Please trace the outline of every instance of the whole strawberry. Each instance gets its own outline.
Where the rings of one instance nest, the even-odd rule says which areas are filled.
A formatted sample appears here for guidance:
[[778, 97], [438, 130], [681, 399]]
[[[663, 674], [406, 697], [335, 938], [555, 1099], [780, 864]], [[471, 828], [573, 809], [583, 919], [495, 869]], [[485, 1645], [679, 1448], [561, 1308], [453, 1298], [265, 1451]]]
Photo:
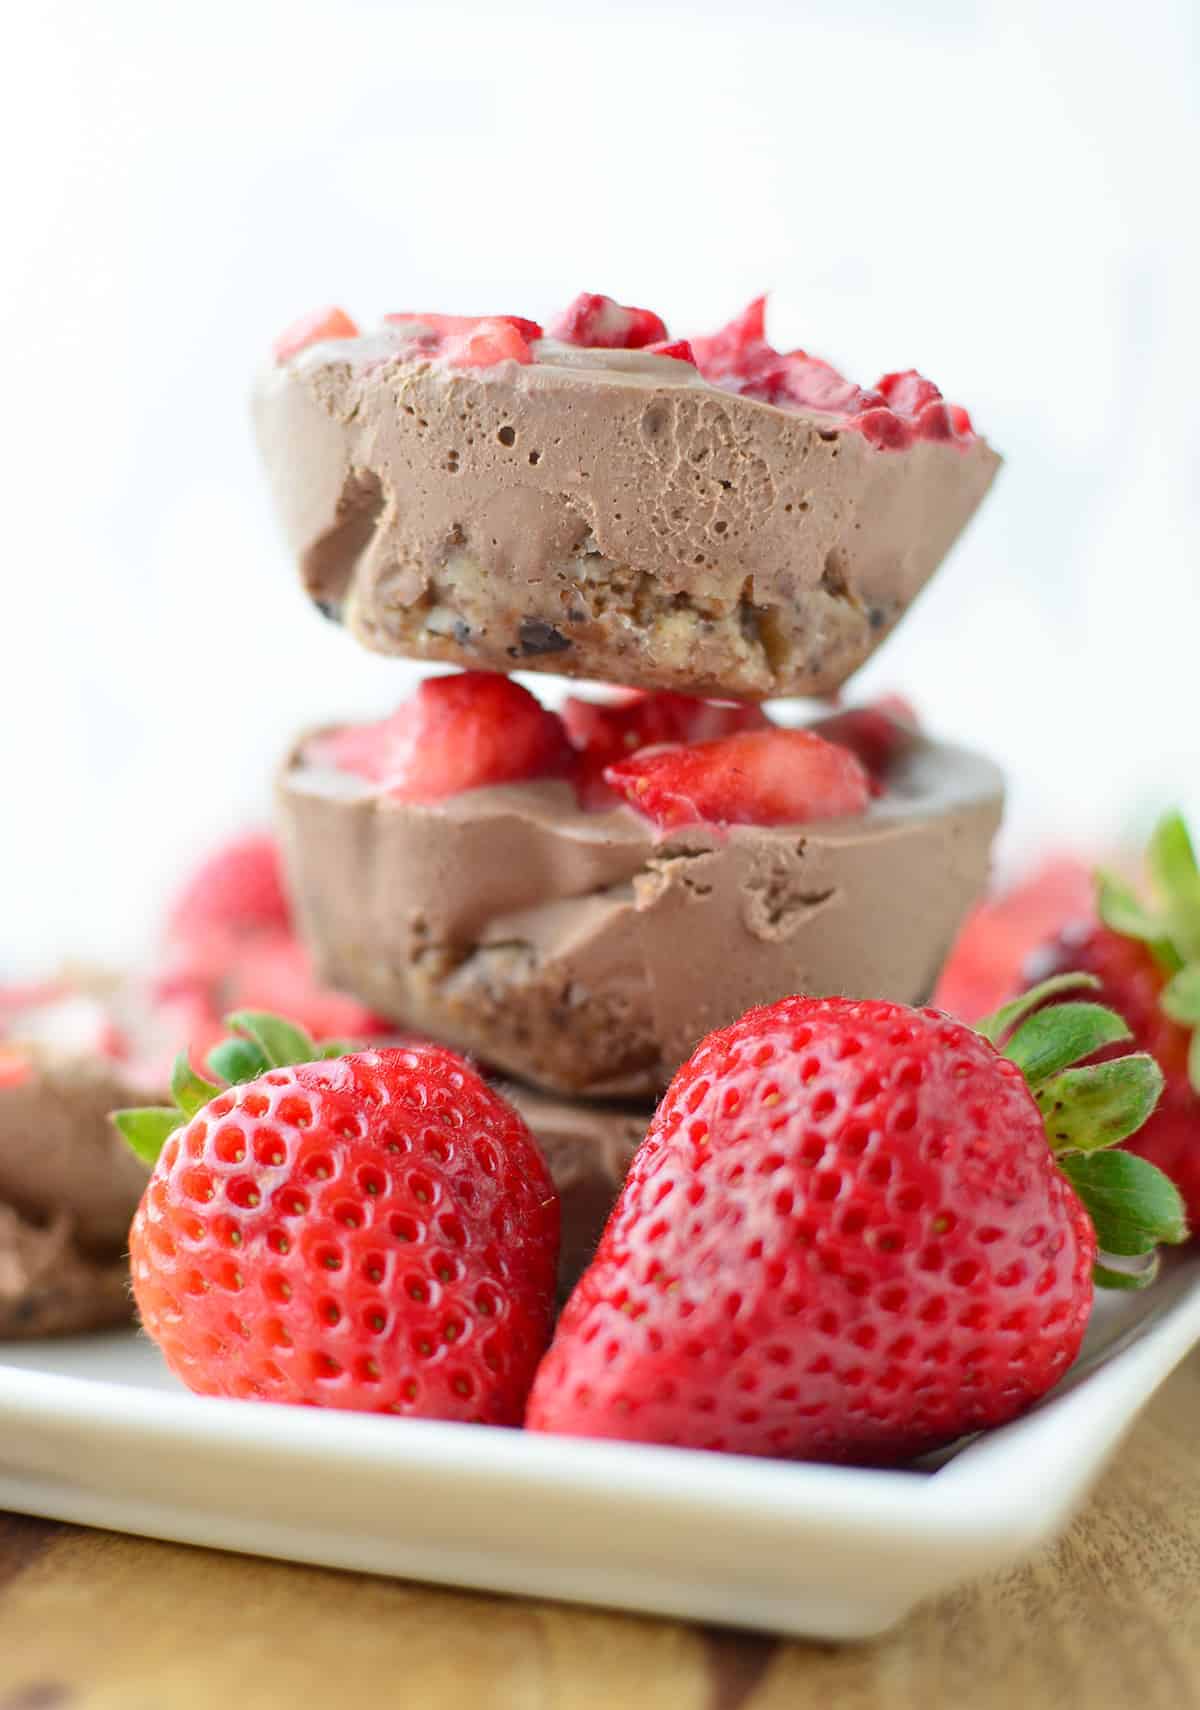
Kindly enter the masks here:
[[1042, 975], [1074, 966], [1097, 978], [1100, 998], [1123, 1018], [1135, 1043], [1157, 1059], [1166, 1081], [1161, 1101], [1143, 1127], [1127, 1143], [1127, 1148], [1163, 1170], [1180, 1190], [1191, 1222], [1200, 1227], [1200, 869], [1186, 826], [1178, 813], [1169, 813], [1158, 823], [1147, 852], [1147, 865], [1156, 898], [1144, 903], [1121, 880], [1102, 874], [1096, 904], [1098, 918], [1062, 932], [1034, 953], [1030, 964]]
[[182, 1109], [118, 1113], [118, 1125], [141, 1155], [158, 1159], [129, 1234], [133, 1289], [143, 1324], [178, 1377], [202, 1394], [501, 1424], [519, 1423], [531, 1378], [551, 1331], [558, 1243], [558, 1200], [544, 1162], [523, 1120], [455, 1054], [430, 1044], [313, 1059], [317, 1050], [300, 1031], [267, 1015], [243, 1014], [229, 1019], [248, 1036], [218, 1048], [213, 1059], [235, 1083], [222, 1090], [198, 1079], [180, 1058], [173, 1089]]
[[[568, 1302], [531, 1394], [526, 1423], [535, 1430], [618, 1437], [762, 1455], [889, 1463], [1014, 1416], [1055, 1383], [1075, 1357], [1090, 1313], [1097, 1242], [1122, 1255], [1151, 1254], [1156, 1240], [1183, 1238], [1182, 1212], [1171, 1185], [1135, 1158], [1091, 1149], [1126, 1135], [1151, 1109], [1161, 1082], [1150, 1059], [1135, 1056], [1091, 1070], [1069, 1067], [1082, 1054], [1125, 1033], [1115, 1016], [1091, 1003], [1066, 1004], [1023, 1018], [1045, 992], [995, 1018], [997, 1038], [1015, 1028], [1007, 1052], [941, 1013], [882, 1002], [796, 996], [756, 1010], [706, 1040], [673, 1080], [636, 1158], [593, 1261]], [[1144, 1277], [1105, 1266], [1098, 1277], [1134, 1287]]]
[[292, 922], [277, 844], [268, 833], [252, 832], [241, 835], [211, 853], [190, 877], [172, 903], [168, 918], [168, 935], [180, 943], [207, 943], [214, 934], [245, 936], [259, 932], [288, 932]]

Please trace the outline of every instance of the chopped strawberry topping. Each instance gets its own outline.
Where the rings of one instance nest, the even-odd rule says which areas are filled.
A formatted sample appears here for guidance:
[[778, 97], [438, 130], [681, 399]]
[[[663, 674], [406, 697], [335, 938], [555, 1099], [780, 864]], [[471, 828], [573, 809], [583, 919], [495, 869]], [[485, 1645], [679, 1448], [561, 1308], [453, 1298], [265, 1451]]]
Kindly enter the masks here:
[[622, 305], [603, 294], [581, 293], [551, 325], [551, 336], [565, 343], [588, 348], [642, 348], [668, 341], [667, 325], [652, 311]]
[[705, 378], [724, 389], [776, 405], [838, 415], [880, 449], [907, 449], [917, 438], [964, 441], [973, 437], [968, 415], [959, 407], [946, 405], [938, 388], [913, 370], [886, 374], [874, 390], [865, 390], [844, 378], [833, 366], [800, 350], [780, 352], [767, 342], [765, 330], [765, 298], [759, 296], [746, 310], [713, 336], [691, 338], [697, 365]]
[[653, 343], [644, 347], [647, 353], [670, 358], [696, 366], [696, 362], [690, 341], [683, 339], [671, 341]]
[[446, 341], [443, 354], [449, 366], [484, 368], [508, 359], [526, 365], [532, 363], [533, 357], [529, 343], [521, 331], [507, 320], [480, 320], [469, 332]]
[[922, 407], [931, 402], [941, 402], [942, 394], [938, 387], [914, 370], [885, 374], [879, 381], [876, 388], [891, 408], [899, 414], [914, 418]]
[[521, 317], [505, 315], [481, 317], [445, 315], [408, 311], [384, 315], [385, 324], [411, 329], [409, 337], [415, 353], [445, 360], [449, 366], [485, 368], [505, 360], [513, 360], [525, 366], [533, 361], [531, 343], [544, 337], [539, 323]]
[[396, 325], [418, 325], [428, 329], [440, 339], [446, 339], [466, 334], [483, 325], [502, 322], [516, 329], [529, 342], [540, 340], [544, 335], [542, 327], [535, 321], [513, 315], [464, 316], [405, 311], [383, 315], [385, 323]]
[[278, 365], [284, 363], [309, 346], [324, 341], [358, 337], [359, 330], [355, 322], [339, 307], [330, 306], [309, 313], [291, 324], [276, 340], [273, 347], [273, 354]]
[[593, 811], [613, 806], [615, 797], [604, 777], [605, 768], [651, 746], [708, 741], [741, 731], [767, 728], [770, 722], [757, 704], [707, 701], [668, 691], [653, 693], [627, 691], [619, 701], [595, 702], [569, 697], [561, 712], [569, 738], [580, 754], [577, 784], [582, 804]]
[[827, 740], [849, 749], [860, 761], [870, 775], [875, 793], [881, 793], [886, 775], [895, 761], [913, 745], [918, 727], [917, 717], [909, 703], [899, 696], [889, 696], [867, 705], [842, 709], [817, 721], [810, 727]]
[[688, 746], [647, 750], [605, 769], [605, 780], [634, 807], [664, 830], [694, 823], [778, 825], [859, 815], [868, 807], [872, 788], [866, 770], [852, 752], [808, 730], [772, 729], [743, 732]]
[[344, 727], [314, 740], [309, 749], [311, 758], [365, 778], [399, 801], [431, 801], [476, 788], [532, 778], [567, 775], [574, 759], [561, 718], [543, 708], [529, 692], [502, 675], [485, 672], [465, 672], [428, 680], [388, 718], [375, 723]]

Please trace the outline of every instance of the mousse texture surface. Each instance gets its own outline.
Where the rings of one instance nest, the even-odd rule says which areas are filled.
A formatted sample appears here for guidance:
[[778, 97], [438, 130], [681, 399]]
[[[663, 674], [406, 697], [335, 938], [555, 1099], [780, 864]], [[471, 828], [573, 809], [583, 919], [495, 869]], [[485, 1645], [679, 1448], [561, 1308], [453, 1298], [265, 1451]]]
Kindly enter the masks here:
[[787, 827], [689, 825], [662, 835], [630, 807], [584, 812], [570, 784], [554, 778], [473, 790], [430, 804], [399, 801], [359, 777], [310, 762], [307, 738], [285, 764], [279, 786], [281, 840], [299, 926], [322, 976], [400, 1025], [434, 1036], [534, 1085], [565, 1094], [638, 1099], [655, 1096], [702, 1036], [757, 1004], [799, 991], [925, 1002], [964, 914], [986, 884], [990, 844], [1001, 813], [1002, 779], [989, 761], [919, 737], [893, 765], [885, 791], [857, 818]]
[[262, 375], [253, 401], [257, 432], [274, 500], [307, 593], [373, 651], [508, 671], [521, 668], [718, 697], [820, 695], [835, 691], [890, 632], [939, 564], [987, 491], [1000, 461], [982, 438], [913, 439], [901, 448], [876, 443], [840, 410], [777, 404], [708, 382], [691, 362], [643, 349], [582, 348], [542, 337], [522, 346], [525, 357], [470, 368], [439, 360], [420, 344], [421, 323], [401, 322], [366, 336], [325, 339], [294, 352]]

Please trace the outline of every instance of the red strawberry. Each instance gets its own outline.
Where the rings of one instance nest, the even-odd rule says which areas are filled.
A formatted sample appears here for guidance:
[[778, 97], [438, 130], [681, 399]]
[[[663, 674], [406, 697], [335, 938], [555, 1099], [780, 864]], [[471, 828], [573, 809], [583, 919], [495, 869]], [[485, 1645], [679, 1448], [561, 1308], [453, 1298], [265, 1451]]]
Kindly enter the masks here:
[[914, 434], [912, 426], [902, 418], [887, 408], [879, 406], [866, 406], [853, 413], [854, 424], [868, 440], [882, 449], [895, 450], [908, 449], [913, 442]]
[[731, 375], [746, 374], [763, 350], [775, 355], [766, 344], [765, 316], [766, 296], [762, 295], [753, 300], [742, 313], [713, 335], [706, 337], [692, 336], [691, 342], [697, 363], [705, 377], [716, 381]]
[[488, 367], [507, 359], [525, 365], [532, 363], [533, 357], [529, 343], [521, 331], [508, 319], [483, 319], [458, 337], [447, 340], [443, 353], [448, 364], [453, 367]]
[[875, 390], [863, 390], [827, 363], [801, 350], [781, 353], [767, 342], [765, 328], [765, 297], [755, 299], [742, 314], [712, 337], [693, 337], [691, 343], [697, 365], [706, 379], [728, 390], [777, 405], [844, 415], [865, 437], [883, 449], [907, 449], [916, 437], [931, 439], [969, 439], [973, 434], [966, 410], [945, 403], [939, 390], [913, 370], [884, 375]]
[[742, 732], [713, 741], [641, 752], [604, 770], [604, 779], [634, 807], [665, 829], [693, 823], [794, 824], [861, 814], [869, 804], [872, 783], [855, 755], [809, 730], [772, 728]]
[[696, 366], [694, 353], [688, 339], [656, 342], [644, 347], [648, 353], [670, 358]]
[[436, 314], [406, 311], [386, 314], [382, 319], [389, 324], [417, 325], [430, 329], [441, 341], [460, 337], [483, 325], [491, 326], [502, 322], [513, 328], [528, 342], [540, 340], [544, 335], [543, 330], [537, 322], [517, 316], [501, 315], [483, 317]]
[[504, 676], [487, 672], [464, 672], [427, 680], [391, 717], [375, 723], [346, 727], [316, 738], [310, 746], [311, 759], [363, 777], [402, 801], [431, 801], [471, 789], [537, 777], [566, 775], [573, 759], [561, 718], [543, 708], [528, 691]]
[[750, 703], [712, 702], [668, 691], [653, 693], [626, 691], [616, 700], [601, 703], [568, 696], [561, 712], [569, 739], [582, 755], [577, 783], [585, 807], [604, 808], [614, 804], [615, 794], [603, 779], [604, 769], [644, 748], [669, 743], [691, 743], [710, 740], [744, 730], [768, 728], [770, 721], [760, 707]]
[[[526, 1421], [532, 1429], [805, 1458], [891, 1463], [1018, 1414], [1059, 1378], [1076, 1355], [1090, 1312], [1098, 1231], [1129, 1254], [1184, 1234], [1178, 1199], [1164, 1179], [1126, 1155], [1093, 1151], [1098, 1116], [1111, 1139], [1129, 1132], [1152, 1105], [1161, 1081], [1149, 1058], [1125, 1059], [1125, 1088], [1074, 1087], [1067, 1069], [1080, 1045], [1119, 1035], [1117, 1018], [1089, 1003], [1023, 1019], [1019, 1013], [995, 1018], [1001, 1036], [1020, 1021], [1003, 1057], [986, 1039], [935, 1011], [839, 998], [792, 997], [750, 1013], [705, 1041], [673, 1081], [634, 1160], [593, 1262], [571, 1296], [532, 1389]], [[1110, 1210], [1120, 1187], [1130, 1187], [1125, 1223]], [[1071, 1182], [1099, 1208], [1094, 1228]], [[1050, 1115], [1060, 1153], [1050, 1152], [1043, 1109]]]
[[292, 918], [276, 842], [267, 832], [252, 832], [238, 837], [214, 851], [190, 877], [170, 907], [167, 925], [168, 935], [177, 940], [207, 943], [214, 932], [289, 931]]
[[918, 720], [910, 704], [899, 696], [887, 696], [866, 705], [841, 709], [816, 721], [809, 727], [827, 740], [849, 749], [863, 764], [876, 786], [881, 786], [894, 762], [913, 745], [918, 727]]
[[550, 335], [557, 340], [580, 347], [639, 348], [667, 342], [668, 334], [665, 323], [653, 311], [621, 305], [611, 298], [599, 294], [581, 293], [551, 325]]
[[220, 993], [224, 1009], [268, 1010], [287, 1014], [318, 1042], [336, 1039], [362, 1040], [394, 1033], [394, 1026], [353, 997], [320, 984], [315, 977], [307, 948], [293, 935], [277, 935], [247, 943], [226, 972]]
[[313, 1043], [275, 1017], [232, 1017], [250, 1037], [228, 1042], [229, 1066], [251, 1076], [221, 1092], [179, 1065], [174, 1088], [183, 1110], [119, 1112], [118, 1124], [141, 1155], [158, 1160], [129, 1234], [133, 1287], [142, 1322], [176, 1375], [198, 1393], [500, 1424], [516, 1424], [551, 1326], [558, 1242], [558, 1200], [544, 1162], [523, 1120], [455, 1054], [428, 1044], [312, 1061]]
[[1159, 899], [1158, 907], [1141, 903], [1118, 879], [1102, 877], [1098, 900], [1099, 920], [1066, 928], [1032, 955], [1029, 967], [1049, 975], [1070, 964], [1097, 977], [1102, 1000], [1123, 1018], [1138, 1046], [1156, 1058], [1165, 1076], [1165, 1093], [1159, 1106], [1127, 1148], [1160, 1168], [1174, 1181], [1188, 1208], [1189, 1217], [1200, 1227], [1200, 872], [1187, 830], [1179, 815], [1171, 813], [1160, 822], [1149, 845], [1148, 865]]
[[276, 362], [281, 365], [309, 346], [323, 341], [358, 337], [359, 330], [355, 322], [341, 308], [330, 306], [309, 313], [290, 325], [275, 341], [273, 351]]
[[935, 1005], [970, 1023], [994, 1010], [1024, 986], [1026, 965], [1037, 950], [1068, 924], [1088, 922], [1093, 913], [1091, 866], [1073, 855], [1048, 856], [1018, 883], [979, 904], [968, 917], [944, 967], [934, 995]]
[[914, 417], [929, 403], [943, 401], [943, 395], [938, 387], [914, 370], [887, 373], [877, 382], [876, 389], [894, 411], [901, 415]]

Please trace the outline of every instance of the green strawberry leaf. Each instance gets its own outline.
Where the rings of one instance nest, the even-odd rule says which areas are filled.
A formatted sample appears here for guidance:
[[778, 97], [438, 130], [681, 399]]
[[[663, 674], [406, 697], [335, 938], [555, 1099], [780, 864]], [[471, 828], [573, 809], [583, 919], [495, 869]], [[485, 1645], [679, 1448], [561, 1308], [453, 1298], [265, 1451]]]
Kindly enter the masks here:
[[1095, 1286], [1112, 1290], [1139, 1291], [1151, 1285], [1159, 1275], [1160, 1259], [1157, 1250], [1145, 1256], [1135, 1268], [1120, 1268], [1097, 1261], [1094, 1265], [1092, 1274]]
[[221, 1090], [219, 1086], [202, 1078], [193, 1071], [187, 1052], [180, 1052], [176, 1057], [172, 1072], [170, 1088], [172, 1098], [185, 1119], [190, 1119]]
[[1110, 1045], [1131, 1038], [1129, 1027], [1114, 1012], [1098, 1004], [1065, 1001], [1037, 1011], [1020, 1025], [1004, 1048], [1004, 1054], [1018, 1065], [1030, 1086], [1035, 1089], [1050, 1076]]
[[1177, 1189], [1162, 1172], [1132, 1153], [1118, 1150], [1076, 1154], [1060, 1159], [1060, 1166], [1072, 1184], [1092, 1219], [1101, 1253], [1119, 1256], [1134, 1256], [1151, 1252], [1158, 1243], [1178, 1244], [1189, 1238], [1183, 1203]]
[[260, 1049], [269, 1067], [281, 1067], [315, 1060], [318, 1054], [317, 1047], [306, 1031], [282, 1018], [269, 1013], [246, 1010], [235, 1012], [225, 1017], [224, 1024], [231, 1032], [243, 1033]]
[[324, 1041], [317, 1049], [318, 1058], [325, 1060], [338, 1058], [363, 1049], [361, 1042], [343, 1039]]
[[206, 1058], [207, 1065], [224, 1081], [230, 1084], [239, 1084], [256, 1078], [271, 1066], [260, 1048], [247, 1039], [231, 1038], [222, 1041], [209, 1052]]
[[1038, 1008], [1050, 998], [1070, 991], [1099, 988], [1101, 981], [1094, 975], [1082, 972], [1067, 972], [1044, 980], [981, 1021], [974, 1023], [975, 1030], [996, 1046], [1025, 1017]]
[[1160, 1003], [1163, 1010], [1169, 1018], [1186, 1026], [1195, 1027], [1200, 1024], [1200, 961], [1193, 961], [1181, 969], [1167, 984], [1161, 994]]
[[1119, 935], [1140, 940], [1156, 946], [1166, 937], [1166, 923], [1141, 902], [1132, 889], [1114, 875], [1102, 871], [1096, 874], [1097, 888], [1097, 911], [1102, 922]]
[[[241, 1084], [254, 1079], [269, 1069], [338, 1056], [354, 1048], [344, 1041], [332, 1041], [319, 1048], [302, 1028], [269, 1013], [239, 1010], [224, 1020], [233, 1037], [222, 1041], [208, 1052], [206, 1064], [225, 1084]], [[186, 1052], [177, 1055], [171, 1078], [171, 1091], [176, 1106], [125, 1110], [113, 1113], [112, 1120], [134, 1152], [147, 1163], [155, 1165], [168, 1135], [203, 1109], [223, 1089], [193, 1071]]]
[[177, 1108], [146, 1107], [120, 1110], [112, 1113], [112, 1120], [133, 1152], [150, 1166], [155, 1165], [168, 1137], [186, 1119]]
[[1183, 964], [1200, 958], [1200, 869], [1185, 822], [1178, 810], [1165, 814], [1155, 829], [1148, 847], [1147, 858], [1152, 881], [1165, 903], [1166, 936]]
[[1163, 1088], [1163, 1075], [1156, 1061], [1146, 1053], [1135, 1053], [1100, 1064], [1066, 1069], [1043, 1083], [1035, 1092], [1052, 1150], [1058, 1153], [1092, 1153], [1114, 1146], [1139, 1130], [1154, 1110]]

